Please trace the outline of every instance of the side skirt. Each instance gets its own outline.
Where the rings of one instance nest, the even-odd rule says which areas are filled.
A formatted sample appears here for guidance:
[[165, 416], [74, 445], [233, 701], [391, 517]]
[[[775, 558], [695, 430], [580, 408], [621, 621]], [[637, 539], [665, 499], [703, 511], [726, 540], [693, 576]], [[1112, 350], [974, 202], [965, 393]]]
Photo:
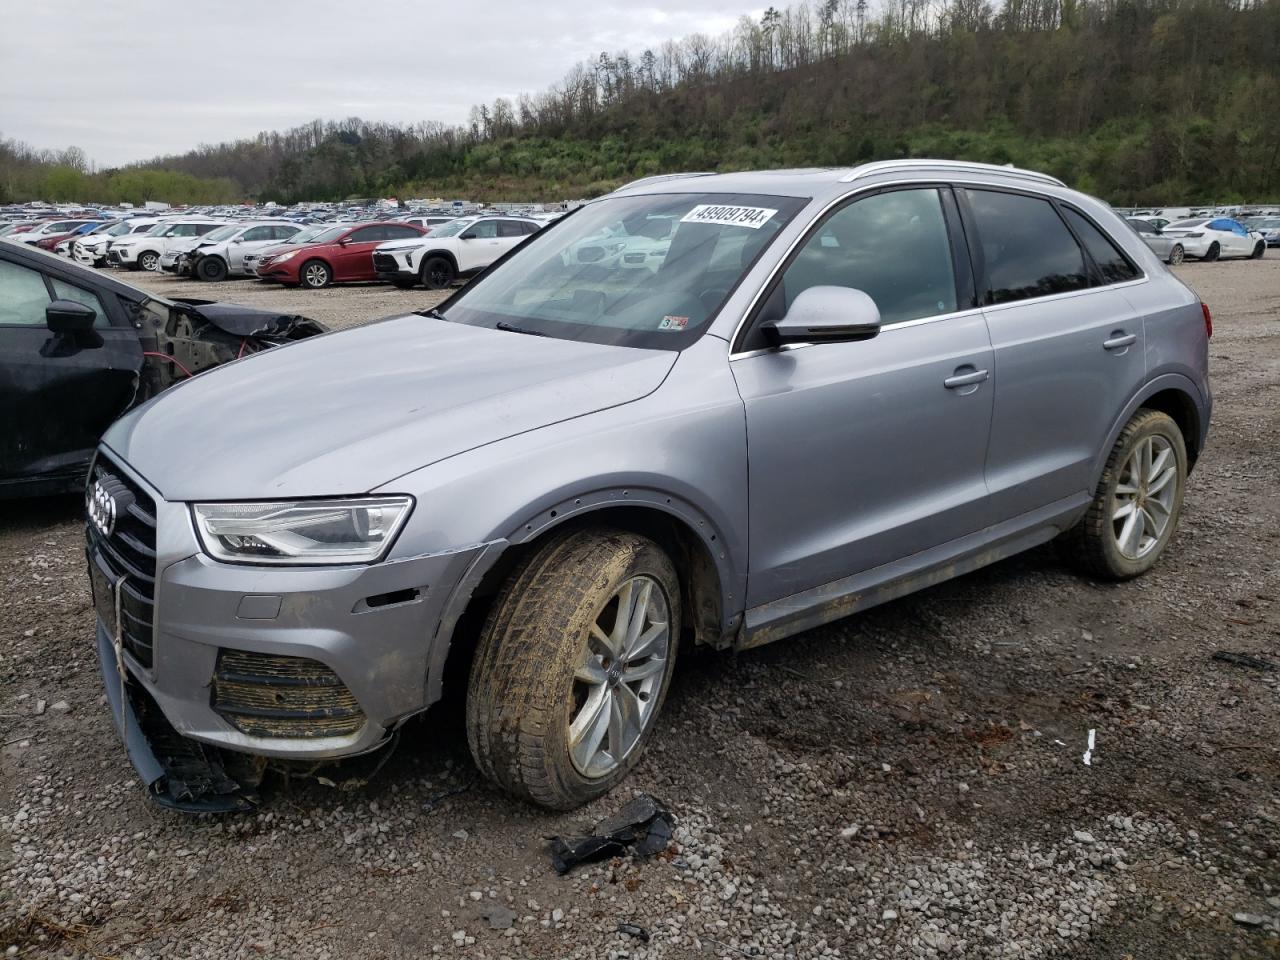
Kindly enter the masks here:
[[1073, 525], [1089, 504], [1090, 494], [1083, 492], [1039, 509], [920, 553], [793, 595], [748, 609], [735, 648], [741, 650], [760, 646], [800, 633], [970, 572], [1050, 540]]

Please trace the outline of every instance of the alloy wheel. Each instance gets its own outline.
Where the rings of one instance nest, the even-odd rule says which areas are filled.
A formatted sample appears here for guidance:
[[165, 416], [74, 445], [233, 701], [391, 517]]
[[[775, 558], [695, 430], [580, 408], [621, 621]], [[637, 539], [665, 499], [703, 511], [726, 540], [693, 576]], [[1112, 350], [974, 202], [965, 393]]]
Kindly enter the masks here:
[[657, 699], [670, 661], [670, 607], [660, 584], [651, 576], [639, 575], [622, 584], [593, 620], [575, 671], [568, 735], [569, 752], [574, 768], [590, 780], [606, 776], [620, 765], [633, 750], [654, 718]]
[[322, 287], [326, 285], [328, 281], [328, 270], [323, 264], [317, 263], [312, 263], [307, 265], [304, 271], [304, 279], [308, 286], [316, 288]]
[[1160, 543], [1169, 525], [1178, 488], [1178, 460], [1170, 442], [1162, 436], [1152, 435], [1142, 439], [1130, 454], [1123, 467], [1114, 492], [1112, 510], [1112, 528], [1120, 554], [1130, 560], [1141, 560]]

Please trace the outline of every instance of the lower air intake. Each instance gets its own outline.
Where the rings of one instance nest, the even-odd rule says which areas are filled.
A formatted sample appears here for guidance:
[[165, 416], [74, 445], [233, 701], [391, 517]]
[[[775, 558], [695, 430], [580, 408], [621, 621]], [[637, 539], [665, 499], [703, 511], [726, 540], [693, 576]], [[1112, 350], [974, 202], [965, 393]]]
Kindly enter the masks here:
[[212, 707], [237, 729], [250, 736], [277, 738], [314, 738], [347, 736], [359, 731], [366, 719], [353, 694], [330, 668], [315, 660], [224, 649], [219, 652], [215, 670]]

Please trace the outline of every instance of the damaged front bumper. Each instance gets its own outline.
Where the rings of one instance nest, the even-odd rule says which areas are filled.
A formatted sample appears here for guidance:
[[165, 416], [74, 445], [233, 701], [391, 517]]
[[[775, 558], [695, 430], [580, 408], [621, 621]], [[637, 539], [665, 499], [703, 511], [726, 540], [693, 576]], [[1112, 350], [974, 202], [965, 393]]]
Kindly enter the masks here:
[[[118, 730], [152, 800], [175, 809], [211, 812], [245, 809], [256, 801], [258, 784], [268, 766], [290, 772], [311, 772], [337, 761], [377, 755], [405, 721], [438, 700], [452, 631], [480, 577], [504, 544], [500, 542], [358, 566], [270, 568], [221, 563], [200, 553], [186, 504], [163, 500], [141, 477], [100, 453], [90, 480], [121, 498], [122, 528], [108, 534], [89, 528], [87, 554], [97, 616], [97, 645], [101, 670]], [[155, 573], [149, 576], [128, 546], [154, 542]], [[155, 525], [153, 536], [139, 518]]]

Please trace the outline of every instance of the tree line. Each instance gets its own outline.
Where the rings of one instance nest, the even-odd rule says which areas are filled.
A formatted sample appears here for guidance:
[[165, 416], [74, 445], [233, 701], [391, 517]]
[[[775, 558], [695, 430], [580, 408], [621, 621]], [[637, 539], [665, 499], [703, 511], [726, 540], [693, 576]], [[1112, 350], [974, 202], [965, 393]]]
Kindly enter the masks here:
[[[1044, 170], [1116, 204], [1280, 199], [1280, 0], [1004, 0], [889, 0], [872, 12], [866, 0], [810, 0], [748, 18], [721, 36], [693, 35], [649, 50], [605, 52], [572, 68], [561, 82], [540, 93], [475, 106], [466, 125], [370, 123], [356, 118], [311, 124], [91, 175], [87, 189], [157, 188], [155, 179], [131, 183], [123, 177], [171, 175], [190, 178], [167, 185], [176, 200], [257, 198], [286, 201], [374, 195], [552, 199], [597, 195], [632, 177], [677, 170], [732, 170], [763, 167], [846, 165], [875, 159], [927, 156], [1016, 164]], [[0, 144], [0, 194], [71, 188], [74, 164], [48, 157], [24, 167], [28, 178], [7, 175], [14, 144]]]

